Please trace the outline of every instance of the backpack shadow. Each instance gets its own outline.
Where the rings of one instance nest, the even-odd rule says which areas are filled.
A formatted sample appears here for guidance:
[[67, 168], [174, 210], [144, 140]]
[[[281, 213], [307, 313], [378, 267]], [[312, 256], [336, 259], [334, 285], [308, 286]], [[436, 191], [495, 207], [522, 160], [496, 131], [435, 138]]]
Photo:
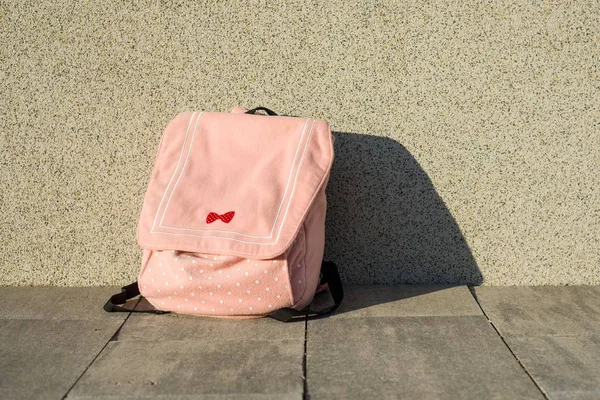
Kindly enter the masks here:
[[[418, 284], [427, 285], [418, 290], [414, 287], [410, 290], [385, 290], [386, 296], [366, 296], [372, 299], [355, 299], [348, 302], [353, 308], [362, 308], [378, 303], [398, 300], [457, 285], [478, 285], [483, 282], [483, 278], [469, 247], [456, 221], [435, 188], [431, 180], [417, 161], [405, 147], [391, 138], [355, 133], [335, 132], [335, 158], [327, 190], [328, 206], [327, 212], [325, 258], [336, 263], [343, 281], [347, 284]], [[341, 310], [351, 311], [346, 307], [342, 306]]]

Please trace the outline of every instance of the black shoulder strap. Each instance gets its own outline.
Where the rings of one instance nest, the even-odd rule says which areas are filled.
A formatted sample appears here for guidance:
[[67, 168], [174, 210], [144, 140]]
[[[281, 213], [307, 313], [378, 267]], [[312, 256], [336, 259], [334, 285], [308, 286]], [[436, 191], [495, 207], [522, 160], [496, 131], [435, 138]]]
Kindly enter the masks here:
[[285, 322], [289, 322], [299, 318], [320, 316], [326, 314], [334, 312], [340, 305], [344, 296], [343, 288], [340, 276], [337, 267], [333, 262], [323, 261], [321, 268], [321, 277], [320, 284], [327, 284], [332, 297], [334, 301], [333, 305], [320, 310], [313, 310], [309, 307], [303, 310], [298, 310], [291, 308], [283, 308], [276, 311], [269, 315], [272, 318]]
[[133, 310], [122, 307], [121, 305], [126, 303], [128, 300], [140, 295], [139, 287], [137, 281], [123, 287], [122, 288], [121, 292], [110, 297], [104, 306], [104, 310], [107, 312], [137, 312], [159, 314], [164, 314], [169, 312], [158, 310]]
[[[327, 284], [334, 301], [333, 305], [317, 311], [309, 308], [302, 310], [298, 310], [290, 308], [283, 308], [276, 311], [269, 315], [272, 318], [285, 322], [289, 322], [293, 320], [301, 318], [322, 315], [333, 312], [340, 306], [344, 296], [342, 284], [337, 267], [333, 262], [323, 261], [321, 268], [321, 275], [320, 284]], [[114, 295], [108, 300], [104, 306], [105, 312], [137, 312], [159, 314], [164, 314], [168, 313], [167, 311], [155, 310], [133, 310], [122, 307], [128, 300], [140, 295], [138, 281], [123, 287], [120, 293]]]

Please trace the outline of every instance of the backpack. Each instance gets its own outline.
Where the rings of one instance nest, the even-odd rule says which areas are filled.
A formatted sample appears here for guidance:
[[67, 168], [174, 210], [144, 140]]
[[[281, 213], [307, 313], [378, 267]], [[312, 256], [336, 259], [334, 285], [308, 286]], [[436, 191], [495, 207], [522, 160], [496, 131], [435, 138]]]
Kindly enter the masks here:
[[[279, 115], [262, 106], [248, 111], [237, 107], [232, 113], [202, 112], [186, 112], [175, 117], [164, 131], [156, 155], [138, 226], [137, 239], [143, 250], [141, 268], [137, 280], [109, 299], [104, 308], [107, 312], [133, 311], [119, 305], [141, 294], [155, 308], [154, 313], [171, 312], [202, 316], [245, 318], [270, 316], [282, 321], [335, 311], [343, 299], [343, 289], [336, 265], [323, 260], [325, 238], [326, 188], [333, 159], [333, 137], [328, 123], [322, 120]], [[316, 293], [328, 289], [335, 304], [317, 311], [309, 307]]]

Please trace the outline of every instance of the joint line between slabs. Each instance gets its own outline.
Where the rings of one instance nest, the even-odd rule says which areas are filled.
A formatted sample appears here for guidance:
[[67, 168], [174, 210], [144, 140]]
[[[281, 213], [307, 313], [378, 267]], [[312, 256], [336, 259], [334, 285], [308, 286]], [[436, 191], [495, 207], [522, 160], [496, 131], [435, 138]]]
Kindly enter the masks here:
[[[88, 370], [98, 358], [108, 345], [110, 343], [117, 340], [120, 332], [122, 328], [133, 312], [129, 312], [128, 314], [121, 324], [115, 332], [111, 337], [104, 345], [89, 364], [88, 364], [84, 370], [71, 386], [69, 388], [65, 394], [60, 400], [65, 400], [69, 394], [76, 385], [85, 374]], [[138, 298], [138, 301], [133, 308], [134, 310], [140, 300]]]
[[304, 344], [303, 361], [302, 365], [303, 371], [303, 400], [310, 400], [310, 396], [308, 387], [307, 366], [307, 358], [308, 324], [308, 315], [305, 318], [305, 327]]
[[473, 286], [468, 286], [468, 288], [483, 314], [486, 318], [496, 333], [514, 358], [522, 369], [527, 375], [546, 400], [550, 399], [546, 392], [544, 391], [533, 377], [529, 372], [524, 365], [510, 347], [493, 322], [489, 317], [483, 308], [478, 299], [476, 295], [475, 290]]

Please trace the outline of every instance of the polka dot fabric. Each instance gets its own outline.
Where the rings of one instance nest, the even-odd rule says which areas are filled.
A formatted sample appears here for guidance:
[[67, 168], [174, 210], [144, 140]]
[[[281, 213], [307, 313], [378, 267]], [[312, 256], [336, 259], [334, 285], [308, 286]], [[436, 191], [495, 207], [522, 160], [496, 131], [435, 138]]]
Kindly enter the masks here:
[[175, 251], [148, 251], [145, 266], [139, 278], [140, 291], [157, 309], [179, 313], [209, 316], [264, 316], [280, 308], [294, 306], [294, 298], [291, 286], [290, 267], [285, 257], [269, 260], [259, 260], [228, 256], [179, 252]]

